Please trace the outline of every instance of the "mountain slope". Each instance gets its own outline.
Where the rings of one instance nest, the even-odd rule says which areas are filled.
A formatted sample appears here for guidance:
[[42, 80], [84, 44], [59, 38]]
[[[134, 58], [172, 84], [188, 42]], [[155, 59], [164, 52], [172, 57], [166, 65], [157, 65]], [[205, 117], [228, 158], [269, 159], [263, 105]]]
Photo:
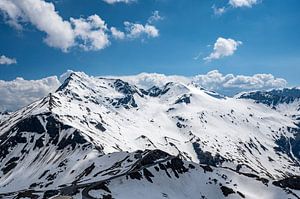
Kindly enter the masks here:
[[245, 92], [237, 95], [236, 98], [243, 99], [249, 99], [253, 100], [257, 103], [261, 103], [269, 106], [279, 111], [285, 115], [287, 115], [291, 117], [296, 120], [300, 120], [300, 88], [295, 88], [273, 89], [274, 90], [265, 91], [261, 91]]
[[[299, 160], [300, 156], [300, 88], [291, 88], [277, 89], [266, 91], [257, 91], [241, 93], [236, 96], [237, 99], [243, 99], [252, 100], [256, 103], [260, 104], [264, 104], [269, 107], [279, 112], [279, 113], [292, 119], [296, 127], [289, 128], [289, 131], [293, 132], [294, 138], [290, 139], [288, 145], [290, 145], [292, 149], [293, 153]], [[282, 144], [287, 144], [287, 141], [282, 140]]]
[[[289, 161], [297, 163], [297, 160], [293, 160], [292, 155], [284, 154], [278, 155], [274, 148], [279, 147], [275, 142], [283, 137], [288, 139], [294, 135], [287, 131], [288, 127], [295, 127], [291, 120], [263, 106], [230, 98], [222, 98], [213, 96], [207, 91], [192, 85], [188, 85], [177, 82], [170, 82], [161, 87], [153, 86], [147, 90], [143, 90], [117, 79], [90, 78], [84, 74], [74, 74], [71, 81], [67, 80], [68, 84], [55, 94], [63, 103], [63, 107], [54, 107], [52, 111], [72, 118], [71, 123], [84, 132], [91, 131], [101, 133], [101, 138], [94, 136], [95, 142], [102, 145], [105, 152], [111, 152], [117, 149], [133, 151], [138, 149], [157, 148], [175, 155], [179, 153], [188, 159], [197, 162], [204, 162], [208, 160], [200, 160], [203, 152], [207, 151], [214, 155], [219, 154], [224, 159], [236, 162], [233, 164], [245, 163], [258, 172], [264, 172], [273, 176], [283, 176], [276, 171], [286, 167], [286, 172], [298, 172], [297, 167], [293, 168]], [[100, 119], [104, 133], [94, 127]], [[270, 162], [268, 157], [277, 158]], [[68, 113], [63, 113], [67, 110], [73, 110]], [[72, 99], [70, 103], [66, 100]], [[85, 123], [89, 125], [81, 125]]]
[[55, 189], [33, 189], [10, 193], [0, 195], [6, 198], [48, 198], [54, 196], [72, 196], [72, 198], [118, 198], [122, 199], [137, 198], [171, 198], [175, 199], [188, 198], [247, 198], [251, 199], [262, 198], [269, 199], [284, 198], [297, 199], [299, 191], [295, 190], [287, 184], [279, 181], [271, 181], [252, 174], [234, 171], [226, 168], [220, 168], [204, 165], [199, 165], [191, 162], [187, 162], [158, 150], [151, 151], [128, 153], [119, 152], [101, 156], [95, 165], [84, 171], [83, 180], [69, 185], [59, 186]]
[[[108, 176], [126, 172], [140, 159], [135, 157], [142, 153], [138, 150], [152, 150], [159, 149], [173, 155], [178, 155], [187, 161], [227, 168], [225, 172], [234, 172], [232, 178], [236, 178], [237, 172], [244, 172], [271, 180], [276, 180], [299, 174], [299, 152], [294, 142], [298, 138], [294, 131], [297, 127], [293, 119], [279, 112], [261, 104], [256, 104], [251, 101], [225, 97], [204, 89], [197, 85], [179, 80], [158, 85], [149, 84], [145, 87], [141, 88], [120, 79], [90, 77], [83, 73], [72, 73], [65, 81], [56, 92], [18, 111], [12, 113], [0, 122], [0, 171], [0, 192], [7, 192], [31, 188], [36, 189], [48, 190], [55, 189], [59, 186], [97, 181], [103, 179], [93, 175], [109, 168]], [[112, 185], [112, 189], [120, 189], [121, 185]], [[265, 189], [266, 194], [271, 190]], [[158, 181], [165, 181], [157, 177]], [[118, 171], [113, 170], [118, 167]]]
[[186, 198], [195, 199], [202, 198], [206, 199], [213, 198], [250, 198], [254, 199], [261, 198], [267, 199], [284, 198], [298, 198], [297, 191], [292, 191], [289, 189], [283, 190], [264, 179], [260, 179], [255, 177], [247, 177], [247, 175], [239, 174], [229, 170], [200, 165], [197, 165], [186, 162], [176, 163], [170, 161], [165, 164], [160, 164], [157, 166], [150, 167], [142, 171], [128, 177], [122, 177], [119, 179], [115, 179], [103, 185], [108, 189], [104, 189], [100, 186], [94, 188], [89, 191], [89, 194], [96, 198], [100, 198], [110, 195], [115, 198], [145, 198], [149, 199], [156, 198], [172, 198], [179, 199]]

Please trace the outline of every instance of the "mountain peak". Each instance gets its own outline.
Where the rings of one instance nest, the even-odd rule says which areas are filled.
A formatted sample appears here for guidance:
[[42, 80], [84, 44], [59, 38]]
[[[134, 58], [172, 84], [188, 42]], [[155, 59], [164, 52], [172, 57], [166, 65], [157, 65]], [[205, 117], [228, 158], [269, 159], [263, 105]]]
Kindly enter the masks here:
[[[196, 163], [205, 164], [197, 167], [204, 170], [208, 178], [212, 178], [209, 173], [214, 172], [215, 167], [220, 174], [219, 165], [228, 172], [234, 172], [233, 177], [245, 172], [249, 176], [258, 176], [254, 179], [265, 178], [271, 180], [299, 173], [299, 138], [297, 133], [299, 129], [293, 118], [287, 117], [279, 111], [274, 110], [267, 106], [262, 106], [251, 101], [225, 97], [190, 82], [182, 82], [178, 80], [161, 82], [156, 85], [151, 79], [151, 88], [140, 87], [141, 83], [133, 84], [142, 81], [132, 78], [92, 77], [80, 72], [71, 72], [57, 91], [19, 110], [0, 120], [0, 159], [3, 163], [0, 167], [0, 186], [5, 186], [6, 191], [16, 189], [27, 189], [64, 190], [58, 187], [62, 184], [69, 186], [80, 183], [100, 181], [119, 174], [127, 174], [133, 179], [142, 179], [144, 174], [147, 180], [151, 182], [152, 175], [145, 170], [145, 163], [149, 167], [156, 165], [155, 172], [166, 171], [165, 178], [172, 180], [169, 176], [174, 174], [178, 178], [185, 173], [196, 167]], [[147, 161], [143, 158], [148, 152], [155, 156], [147, 156]], [[155, 150], [161, 150], [171, 155], [165, 155]], [[183, 161], [191, 161], [196, 162], [190, 165]], [[227, 189], [221, 186], [223, 190], [236, 190], [236, 188]], [[19, 175], [20, 171], [25, 174], [20, 179]], [[183, 160], [173, 158], [179, 155]], [[20, 184], [18, 179], [24, 183]], [[24, 182], [29, 180], [30, 184]]]

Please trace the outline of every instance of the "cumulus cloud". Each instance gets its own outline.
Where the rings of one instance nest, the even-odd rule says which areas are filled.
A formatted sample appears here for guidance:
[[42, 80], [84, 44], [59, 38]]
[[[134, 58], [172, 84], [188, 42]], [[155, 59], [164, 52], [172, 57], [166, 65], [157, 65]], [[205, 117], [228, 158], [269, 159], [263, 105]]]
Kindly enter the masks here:
[[[158, 29], [150, 23], [162, 19], [158, 11], [154, 11], [152, 16], [148, 19], [148, 23], [144, 25], [138, 23], [124, 22], [125, 28], [124, 32], [120, 31], [114, 27], [108, 28], [106, 23], [99, 15], [92, 15], [86, 18], [71, 18], [68, 20], [64, 20], [55, 9], [55, 7], [53, 3], [42, 0], [28, 0], [24, 1], [18, 0], [0, 0], [0, 11], [4, 17], [5, 22], [21, 31], [23, 24], [30, 23], [38, 29], [46, 34], [44, 41], [48, 46], [58, 48], [65, 52], [66, 52], [73, 47], [78, 47], [86, 51], [96, 50], [100, 50], [110, 45], [109, 39], [110, 35], [116, 39], [133, 38], [138, 38], [139, 36], [146, 35], [149, 37], [157, 37], [159, 33]], [[105, 0], [109, 3], [123, 2], [128, 3], [133, 1], [131, 0]]]
[[4, 56], [6, 55], [1, 55], [0, 58], [0, 65], [7, 65], [16, 64], [17, 62], [15, 58], [11, 58]]
[[5, 18], [6, 23], [7, 23], [12, 26], [19, 30], [23, 28], [22, 27], [18, 22], [19, 18], [21, 18], [22, 13], [21, 11], [12, 1], [8, 0], [0, 0], [0, 10], [3, 14]]
[[21, 23], [28, 22], [35, 26], [37, 29], [46, 33], [44, 40], [49, 46], [59, 48], [65, 51], [69, 48], [74, 45], [74, 36], [72, 28], [69, 22], [62, 19], [59, 14], [55, 10], [54, 4], [40, 0], [28, 0], [24, 1], [16, 0], [0, 0], [0, 8], [6, 17], [7, 23], [12, 24], [13, 26], [18, 28], [22, 27]]
[[173, 75], [168, 75], [153, 73], [142, 73], [137, 75], [131, 76], [110, 76], [107, 78], [119, 78], [137, 86], [144, 89], [148, 89], [154, 86], [158, 86], [162, 87], [169, 82], [178, 82], [186, 84], [195, 84], [209, 90], [212, 90], [224, 95], [231, 96], [244, 91], [257, 90], [262, 90], [280, 88], [287, 86], [287, 81], [284, 79], [275, 77], [271, 74], [255, 74], [251, 76], [242, 75], [224, 74], [220, 73], [217, 69], [204, 74], [200, 74], [195, 76], [190, 77]]
[[[264, 90], [274, 88], [281, 88], [287, 86], [287, 81], [284, 79], [275, 77], [271, 74], [256, 74], [252, 76], [225, 74], [220, 73], [217, 69], [204, 74], [198, 75], [193, 77], [177, 76], [169, 76], [161, 74], [152, 74], [144, 73], [134, 76], [108, 77], [111, 78], [120, 78], [141, 88], [147, 89], [155, 85], [158, 86], [163, 86], [169, 82], [178, 82], [186, 84], [190, 84], [191, 83], [199, 85], [207, 89], [215, 91], [225, 95], [231, 96], [243, 91], [256, 90]], [[5, 111], [14, 111], [35, 101], [47, 95], [57, 89], [73, 71], [69, 70], [57, 78], [57, 76], [52, 76], [37, 80], [26, 80], [20, 77], [16, 78], [15, 80], [9, 81], [0, 80], [0, 112]]]
[[125, 30], [123, 31], [119, 30], [115, 27], [111, 27], [110, 30], [112, 37], [116, 39], [122, 40], [127, 38], [131, 39], [135, 39], [143, 36], [152, 37], [152, 38], [160, 36], [159, 35], [159, 31], [154, 24], [154, 23], [158, 21], [163, 20], [163, 18], [164, 17], [160, 16], [159, 11], [155, 10], [152, 14], [148, 19], [146, 24], [136, 23], [134, 23], [126, 21], [124, 22]]
[[105, 2], [109, 4], [122, 3], [131, 3], [137, 1], [135, 0], [102, 0]]
[[73, 72], [72, 70], [68, 70], [58, 77], [56, 76], [51, 76], [44, 78], [36, 80], [26, 80], [21, 77], [17, 77], [16, 79], [9, 81], [0, 80], [0, 112], [9, 111], [14, 111], [19, 109], [27, 105], [46, 96], [51, 92], [54, 92], [69, 76]]
[[106, 32], [107, 28], [105, 22], [97, 15], [92, 15], [85, 19], [81, 18], [77, 19], [71, 18], [70, 21], [64, 20], [62, 18], [56, 10], [53, 3], [42, 0], [28, 0], [24, 1], [14, 0], [9, 1], [5, 0], [1, 0], [0, 7], [1, 11], [5, 14], [7, 22], [15, 27], [20, 27], [22, 23], [27, 22], [35, 26], [37, 29], [46, 33], [46, 37], [44, 39], [45, 43], [52, 47], [59, 48], [65, 52], [70, 48], [74, 46], [78, 46], [86, 51], [91, 50], [99, 50], [105, 48], [109, 43], [108, 36]]
[[16, 110], [33, 102], [45, 96], [49, 93], [57, 89], [60, 84], [59, 80], [56, 76], [52, 76], [38, 80], [26, 80], [20, 77], [19, 77], [14, 80], [10, 81], [6, 81], [0, 80], [0, 96], [1, 94], [0, 103], [0, 111], [12, 111]]
[[77, 39], [79, 47], [80, 47], [86, 51], [95, 50], [99, 50], [104, 48], [109, 45], [109, 41], [108, 36], [106, 33], [107, 29], [108, 30], [104, 20], [103, 20], [97, 15], [91, 15], [93, 16], [89, 16], [87, 19], [81, 18], [77, 19], [71, 18], [71, 23], [73, 24], [74, 28], [74, 33]]
[[229, 0], [229, 4], [233, 7], [235, 8], [240, 7], [253, 7], [251, 6], [257, 3], [257, 0]]
[[228, 74], [224, 75], [217, 70], [214, 70], [202, 75], [198, 75], [192, 78], [193, 82], [207, 89], [213, 90], [222, 94], [229, 95], [233, 95], [240, 92], [244, 91], [255, 90], [262, 90], [274, 88], [281, 88], [287, 86], [287, 81], [282, 78], [277, 78], [270, 74], [256, 74], [252, 76], [238, 75]]
[[53, 4], [49, 2], [45, 2], [44, 0], [28, 0], [24, 1], [16, 0], [0, 0], [0, 9], [6, 17], [6, 21], [13, 26], [21, 29], [23, 23], [30, 23], [34, 26], [39, 30], [46, 33], [46, 37], [44, 39], [45, 43], [52, 47], [59, 48], [66, 51], [74, 45], [75, 36], [71, 24], [67, 21], [63, 20], [61, 16], [56, 12]]
[[214, 4], [212, 7], [213, 11], [215, 15], [219, 15], [219, 16], [223, 14], [233, 8], [240, 8], [244, 7], [251, 8], [251, 7], [259, 2], [258, 0], [229, 0], [227, 6], [220, 7], [216, 7]]
[[189, 77], [174, 75], [167, 75], [155, 73], [141, 73], [137, 75], [127, 76], [105, 76], [108, 78], [121, 79], [129, 83], [137, 86], [138, 87], [146, 90], [154, 86], [157, 86], [162, 87], [166, 84], [170, 82], [180, 82], [185, 84], [189, 84], [191, 81]]
[[114, 27], [111, 27], [110, 29], [112, 36], [116, 39], [124, 39], [125, 37], [125, 33], [121, 31]]
[[238, 46], [242, 44], [242, 42], [240, 41], [236, 41], [232, 39], [229, 38], [227, 39], [220, 37], [219, 37], [215, 43], [214, 45], [213, 52], [208, 56], [204, 58], [204, 60], [209, 61], [216, 59], [220, 59], [220, 58], [233, 55], [236, 50], [237, 50]]
[[127, 36], [130, 38], [135, 38], [139, 37], [143, 35], [145, 35], [149, 37], [158, 37], [159, 35], [159, 30], [154, 26], [149, 24], [145, 24], [145, 25], [137, 23], [133, 23], [126, 21], [125, 23], [124, 21], [125, 28], [127, 32]]

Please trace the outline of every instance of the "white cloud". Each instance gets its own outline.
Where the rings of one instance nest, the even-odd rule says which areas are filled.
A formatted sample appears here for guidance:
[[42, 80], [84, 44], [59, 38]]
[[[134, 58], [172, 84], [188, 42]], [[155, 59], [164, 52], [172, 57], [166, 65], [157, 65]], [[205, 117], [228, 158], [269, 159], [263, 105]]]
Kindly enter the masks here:
[[46, 33], [44, 40], [49, 46], [62, 49], [63, 51], [67, 51], [67, 49], [74, 45], [74, 36], [72, 28], [69, 22], [62, 19], [60, 15], [55, 11], [55, 7], [52, 3], [41, 0], [28, 0], [24, 1], [16, 0], [11, 0], [15, 7], [17, 7], [19, 12], [18, 14], [19, 18], [11, 18], [15, 23], [20, 25], [20, 22], [29, 22], [37, 28], [37, 29]]
[[226, 7], [219, 7], [219, 8], [214, 5], [213, 4], [212, 8], [214, 12], [215, 15], [220, 15], [224, 14], [227, 10]]
[[236, 41], [232, 39], [229, 38], [227, 39], [220, 37], [219, 37], [215, 43], [214, 46], [213, 51], [209, 56], [204, 58], [204, 60], [209, 61], [213, 60], [214, 59], [220, 59], [220, 58], [233, 55], [235, 51], [236, 51], [238, 46], [242, 44], [242, 42], [240, 41]]
[[20, 29], [22, 22], [28, 22], [35, 26], [37, 29], [46, 33], [44, 40], [49, 46], [59, 48], [66, 52], [68, 48], [74, 45], [74, 36], [72, 28], [68, 21], [64, 21], [56, 11], [53, 4], [42, 0], [25, 0], [27, 1], [13, 0], [8, 1], [6, 0], [0, 0], [0, 7], [2, 12], [6, 15], [6, 19], [8, 23]]
[[4, 56], [6, 55], [1, 55], [0, 58], [0, 65], [7, 65], [16, 64], [17, 62], [15, 58], [11, 58]]
[[16, 79], [9, 81], [0, 80], [0, 112], [7, 111], [14, 111], [23, 107], [29, 104], [46, 96], [51, 92], [54, 92], [69, 76], [73, 72], [72, 70], [68, 70], [58, 77], [56, 76], [51, 76], [44, 78], [36, 80], [26, 80], [21, 77], [17, 77]]
[[48, 93], [56, 90], [60, 84], [56, 76], [51, 76], [53, 77], [48, 77], [43, 79], [37, 80], [25, 80], [19, 77], [14, 80], [10, 81], [6, 81], [0, 80], [0, 111], [12, 111], [16, 110], [33, 102], [47, 95]]
[[[287, 81], [281, 78], [277, 78], [270, 74], [256, 74], [252, 76], [225, 74], [220, 73], [217, 69], [204, 74], [198, 75], [193, 77], [175, 76], [168, 76], [161, 74], [153, 74], [143, 73], [136, 76], [110, 77], [108, 78], [120, 78], [145, 89], [152, 87], [153, 85], [162, 86], [169, 82], [181, 82], [187, 84], [192, 82], [201, 86], [207, 89], [213, 90], [222, 94], [229, 95], [233, 95], [242, 91], [257, 90], [286, 87]], [[69, 70], [59, 77], [56, 76], [52, 76], [37, 80], [26, 80], [19, 77], [11, 81], [0, 80], [0, 111], [14, 111], [35, 101], [47, 95], [57, 89], [73, 71]]]
[[89, 16], [87, 19], [81, 18], [77, 19], [71, 18], [71, 22], [74, 27], [74, 33], [77, 39], [79, 47], [80, 47], [86, 51], [94, 50], [98, 50], [102, 49], [106, 47], [110, 44], [108, 37], [106, 33], [107, 29], [107, 26], [103, 20], [97, 15], [91, 15], [93, 16]]
[[120, 31], [116, 28], [115, 27], [111, 27], [110, 29], [112, 36], [116, 39], [124, 39], [125, 37], [125, 33], [121, 31]]
[[108, 78], [119, 78], [137, 86], [144, 89], [148, 89], [154, 86], [158, 86], [163, 87], [166, 83], [171, 82], [178, 82], [186, 84], [192, 83], [201, 86], [206, 89], [215, 91], [221, 94], [231, 96], [243, 91], [256, 90], [261, 90], [286, 87], [288, 82], [284, 79], [275, 77], [271, 74], [255, 74], [251, 76], [242, 75], [224, 74], [221, 73], [217, 70], [213, 70], [206, 74], [202, 74], [191, 77], [172, 75], [168, 75], [153, 73], [142, 73], [137, 75], [131, 76], [108, 76]]
[[[42, 0], [0, 0], [0, 12], [3, 14], [5, 22], [21, 31], [22, 29], [22, 25], [28, 23], [32, 24], [34, 26], [39, 30], [46, 33], [44, 40], [48, 46], [58, 48], [65, 52], [66, 52], [73, 47], [79, 47], [86, 51], [95, 50], [100, 50], [106, 47], [110, 44], [109, 38], [110, 34], [115, 38], [119, 39], [130, 38], [138, 38], [139, 36], [146, 35], [149, 37], [157, 37], [159, 33], [158, 29], [149, 23], [162, 19], [158, 11], [154, 11], [152, 16], [148, 20], [149, 22], [144, 25], [138, 23], [124, 22], [126, 33], [118, 30], [114, 27], [108, 28], [104, 20], [97, 15], [92, 15], [86, 18], [71, 18], [68, 20], [64, 20], [55, 9], [55, 7], [53, 3]], [[123, 2], [128, 3], [133, 1], [131, 0], [105, 0], [109, 3]]]
[[207, 89], [213, 90], [220, 93], [228, 95], [232, 95], [243, 91], [254, 90], [262, 90], [274, 88], [281, 88], [287, 86], [287, 80], [280, 78], [276, 78], [271, 74], [256, 74], [252, 76], [238, 75], [236, 76], [232, 74], [228, 74], [224, 75], [217, 70], [213, 70], [203, 75], [198, 75], [192, 78], [192, 81], [197, 84], [198, 84]]
[[228, 5], [226, 6], [220, 7], [216, 7], [214, 4], [212, 7], [213, 11], [215, 15], [219, 15], [219, 16], [223, 14], [229, 10], [233, 8], [240, 8], [245, 7], [250, 8], [254, 5], [260, 2], [257, 0], [229, 0]]
[[257, 3], [257, 0], [229, 0], [229, 4], [233, 7], [235, 8], [240, 7], [253, 7], [251, 6]]
[[166, 84], [170, 82], [180, 82], [185, 84], [189, 84], [191, 81], [191, 79], [189, 77], [173, 75], [167, 75], [155, 73], [141, 73], [137, 75], [127, 76], [106, 76], [106, 78], [122, 79], [123, 80], [138, 87], [146, 90], [154, 86], [162, 87]]
[[130, 38], [135, 38], [139, 37], [143, 35], [147, 35], [149, 37], [158, 37], [159, 35], [159, 31], [155, 26], [148, 24], [143, 25], [138, 23], [133, 23], [126, 21], [125, 23], [124, 21], [125, 28], [127, 32], [127, 36]]
[[5, 0], [0, 0], [0, 10], [4, 13], [6, 22], [16, 28], [21, 29], [23, 23], [30, 23], [39, 30], [46, 33], [46, 37], [44, 39], [45, 43], [51, 47], [59, 48], [66, 53], [71, 47], [78, 46], [86, 50], [101, 50], [109, 44], [108, 37], [105, 32], [106, 28], [105, 22], [97, 15], [90, 16], [86, 19], [81, 18], [77, 19], [71, 18], [70, 21], [63, 19], [55, 9], [55, 7], [53, 3], [42, 0], [25, 0], [27, 1], [13, 0], [9, 1]]
[[135, 0], [102, 0], [105, 2], [109, 4], [120, 3], [131, 3], [137, 1]]
[[159, 30], [152, 24], [155, 22], [163, 19], [164, 18], [159, 15], [159, 11], [154, 11], [150, 17], [148, 19], [146, 24], [145, 25], [138, 23], [134, 23], [126, 21], [124, 22], [125, 30], [124, 32], [117, 29], [118, 28], [112, 27], [110, 29], [111, 33], [114, 38], [117, 39], [123, 39], [127, 38], [132, 39], [138, 38], [143, 36], [152, 37], [152, 38], [160, 36], [159, 35]]
[[10, 25], [16, 28], [17, 29], [22, 29], [22, 26], [18, 23], [18, 19], [21, 17], [22, 13], [21, 11], [12, 1], [8, 0], [0, 0], [0, 11], [3, 12], [6, 22]]
[[161, 16], [160, 15], [158, 10], [154, 11], [150, 17], [149, 16], [148, 23], [151, 24], [157, 21], [159, 21], [165, 19]]

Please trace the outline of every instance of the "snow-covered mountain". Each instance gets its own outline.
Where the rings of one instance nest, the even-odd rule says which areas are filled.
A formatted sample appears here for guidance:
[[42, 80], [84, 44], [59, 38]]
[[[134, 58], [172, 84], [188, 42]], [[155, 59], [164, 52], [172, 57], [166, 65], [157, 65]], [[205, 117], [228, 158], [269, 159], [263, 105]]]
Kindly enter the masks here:
[[235, 97], [242, 99], [249, 99], [253, 100], [257, 103], [261, 103], [271, 107], [277, 110], [283, 114], [291, 117], [300, 123], [300, 88], [294, 87], [295, 88], [274, 89], [275, 90], [263, 91], [259, 91], [247, 92], [239, 94]]
[[253, 100], [226, 97], [205, 89], [194, 83], [173, 76], [171, 81], [162, 77], [152, 77], [151, 81], [141, 81], [141, 77], [106, 78], [90, 77], [83, 73], [77, 72], [69, 76], [56, 92], [19, 110], [0, 120], [0, 193], [15, 192], [4, 197], [13, 197], [17, 194], [30, 197], [38, 197], [47, 194], [52, 195], [58, 192], [80, 198], [88, 193], [108, 198], [139, 198], [145, 194], [150, 198], [222, 198], [227, 196], [231, 198], [257, 198], [262, 195], [266, 198], [299, 198], [299, 177], [300, 168], [299, 139], [299, 127], [293, 118], [286, 114], [259, 103], [254, 103]]
[[8, 117], [10, 113], [8, 112], [0, 112], [0, 121], [3, 120], [4, 120]]

